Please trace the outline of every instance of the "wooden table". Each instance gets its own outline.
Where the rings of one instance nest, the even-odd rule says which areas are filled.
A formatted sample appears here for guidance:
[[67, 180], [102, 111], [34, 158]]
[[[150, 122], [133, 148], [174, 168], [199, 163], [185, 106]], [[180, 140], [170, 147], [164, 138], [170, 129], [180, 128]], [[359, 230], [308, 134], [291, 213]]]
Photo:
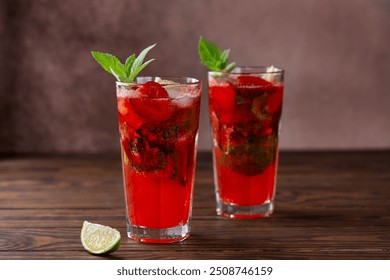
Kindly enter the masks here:
[[[192, 231], [190, 238], [179, 244], [160, 245], [140, 244], [126, 237], [124, 204], [120, 160], [119, 155], [103, 156], [0, 156], [0, 259], [222, 259], [390, 259], [390, 151], [356, 152], [281, 152], [275, 213], [271, 218], [255, 220], [232, 220], [215, 215], [214, 192], [210, 154], [199, 154], [193, 210]], [[88, 254], [81, 245], [79, 235], [83, 220], [112, 226], [120, 230], [123, 240], [120, 249], [109, 256], [100, 257]]]

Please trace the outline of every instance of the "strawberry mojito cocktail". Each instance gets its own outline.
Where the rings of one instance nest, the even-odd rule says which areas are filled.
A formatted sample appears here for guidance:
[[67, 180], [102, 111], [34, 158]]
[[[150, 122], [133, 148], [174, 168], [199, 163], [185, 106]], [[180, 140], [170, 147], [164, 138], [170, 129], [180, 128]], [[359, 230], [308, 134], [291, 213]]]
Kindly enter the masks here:
[[[117, 99], [123, 173], [126, 203], [128, 236], [135, 240], [143, 242], [166, 243], [184, 240], [190, 234], [190, 225], [195, 168], [201, 89], [201, 82], [192, 78], [162, 77], [134, 77], [133, 81], [123, 80], [117, 81]], [[137, 63], [137, 57], [133, 63]]]
[[136, 81], [140, 84], [126, 84], [117, 82], [117, 95], [124, 178], [128, 219], [128, 230], [131, 237], [143, 241], [167, 242], [183, 239], [188, 235], [195, 170], [196, 146], [199, 119], [200, 97], [200, 82], [190, 78], [171, 78], [165, 83], [163, 79], [160, 83], [155, 82], [156, 78], [141, 77]]
[[208, 72], [209, 92], [209, 108], [213, 140], [214, 177], [216, 192], [217, 214], [233, 218], [256, 218], [267, 217], [273, 213], [278, 159], [278, 147], [279, 127], [282, 109], [283, 89], [283, 70], [276, 67], [236, 67], [234, 63], [227, 65], [229, 50], [222, 51], [214, 44], [201, 38], [199, 46], [199, 53], [203, 63], [213, 71]]

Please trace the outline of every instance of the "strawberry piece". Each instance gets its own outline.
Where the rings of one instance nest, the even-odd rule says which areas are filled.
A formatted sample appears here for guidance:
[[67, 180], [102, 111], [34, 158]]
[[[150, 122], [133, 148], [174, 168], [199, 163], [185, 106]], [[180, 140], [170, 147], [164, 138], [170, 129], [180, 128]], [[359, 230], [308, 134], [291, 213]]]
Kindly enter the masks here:
[[265, 92], [273, 92], [276, 90], [274, 86], [271, 82], [265, 80], [259, 77], [249, 76], [239, 76], [237, 79], [236, 84], [237, 90], [239, 94], [240, 95], [246, 97], [255, 97], [264, 93]]
[[267, 100], [267, 106], [266, 104], [269, 113], [272, 114], [280, 110], [282, 105], [283, 91], [283, 86], [274, 87], [276, 88], [276, 91], [272, 93], [269, 94]]
[[139, 115], [135, 113], [130, 102], [131, 98], [119, 97], [118, 96], [117, 102], [119, 123], [122, 125], [126, 125], [134, 129], [135, 130], [142, 126], [144, 122], [144, 121]]
[[136, 113], [145, 119], [150, 121], [157, 122], [164, 122], [171, 118], [173, 114], [174, 108], [170, 100], [166, 99], [161, 99], [139, 98], [134, 98], [131, 102]]
[[137, 88], [137, 93], [139, 93], [142, 97], [159, 98], [168, 98], [169, 96], [168, 92], [158, 83], [153, 81], [149, 81]]
[[243, 104], [237, 104], [234, 113], [234, 123], [236, 124], [245, 123], [253, 121], [256, 121], [256, 118], [251, 111], [252, 103], [245, 103]]
[[235, 91], [233, 85], [227, 83], [211, 86], [210, 85], [209, 92], [209, 101], [210, 111], [214, 111], [217, 115], [221, 122], [227, 123], [233, 121], [233, 113], [235, 106]]
[[239, 76], [237, 79], [237, 83], [236, 81], [237, 86], [253, 86], [257, 87], [268, 88], [273, 87], [273, 84], [270, 82], [263, 79], [259, 77], [251, 76]]
[[159, 84], [153, 81], [149, 81], [138, 88], [136, 92], [140, 94], [140, 97], [131, 99], [131, 102], [133, 106], [134, 111], [141, 117], [150, 121], [163, 122], [169, 119], [173, 115], [174, 107], [172, 103], [169, 99], [168, 92]]

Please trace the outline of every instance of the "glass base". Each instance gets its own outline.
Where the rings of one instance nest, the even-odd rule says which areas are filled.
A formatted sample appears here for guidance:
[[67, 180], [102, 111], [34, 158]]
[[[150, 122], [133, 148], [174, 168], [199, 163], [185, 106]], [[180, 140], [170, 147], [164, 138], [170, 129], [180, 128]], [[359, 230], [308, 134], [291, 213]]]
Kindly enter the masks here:
[[152, 228], [146, 228], [141, 226], [137, 226], [127, 223], [127, 233], [128, 237], [134, 240], [139, 242], [152, 243], [170, 243], [179, 242], [185, 240], [189, 236], [190, 232], [190, 228], [189, 224], [176, 226], [176, 227], [160, 229]]
[[217, 208], [216, 210], [218, 215], [224, 216], [230, 218], [252, 219], [269, 217], [273, 212], [274, 207], [273, 202], [269, 201], [262, 204], [250, 206], [240, 206], [235, 204], [225, 203], [217, 199]]

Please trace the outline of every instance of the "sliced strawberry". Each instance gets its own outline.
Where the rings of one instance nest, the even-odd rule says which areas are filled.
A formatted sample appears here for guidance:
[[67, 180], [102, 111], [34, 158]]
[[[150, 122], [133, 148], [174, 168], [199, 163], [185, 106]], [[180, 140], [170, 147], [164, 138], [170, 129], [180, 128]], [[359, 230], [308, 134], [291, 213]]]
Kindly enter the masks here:
[[237, 86], [253, 86], [257, 87], [268, 88], [273, 87], [273, 84], [270, 82], [263, 79], [259, 77], [251, 76], [239, 76], [237, 79], [237, 83], [236, 81]]
[[220, 84], [209, 87], [209, 103], [210, 111], [214, 111], [218, 117], [221, 122], [227, 123], [233, 121], [232, 114], [234, 110], [235, 106], [235, 91], [232, 85], [228, 83], [223, 83], [225, 84]]
[[267, 106], [266, 104], [269, 113], [272, 114], [280, 110], [282, 105], [283, 93], [283, 86], [278, 86], [274, 88], [276, 88], [276, 91], [272, 93], [269, 93], [267, 100]]
[[234, 123], [237, 124], [241, 123], [245, 123], [256, 120], [256, 119], [252, 112], [251, 111], [252, 103], [246, 103], [237, 105], [236, 106], [234, 113]]
[[131, 98], [122, 97], [118, 97], [117, 101], [118, 111], [118, 116], [120, 125], [123, 125], [128, 126], [134, 129], [135, 130], [142, 126], [145, 121], [136, 113], [135, 113], [130, 101]]
[[168, 98], [169, 96], [168, 92], [158, 83], [153, 81], [149, 81], [137, 88], [137, 93], [139, 93], [142, 97], [159, 98]]
[[236, 81], [236, 88], [238, 92], [239, 95], [246, 97], [255, 97], [264, 93], [265, 92], [272, 92], [276, 91], [274, 85], [270, 82], [263, 79], [259, 77], [249, 76], [239, 76]]
[[133, 99], [132, 102], [135, 111], [142, 117], [149, 121], [158, 122], [164, 122], [171, 118], [174, 112], [174, 107], [169, 99], [158, 99], [140, 98], [137, 99]]
[[219, 116], [219, 122], [222, 124], [229, 124], [234, 123], [234, 113], [232, 112], [228, 112], [226, 113], [220, 113]]
[[173, 114], [174, 107], [172, 103], [169, 99], [168, 92], [159, 84], [153, 81], [149, 81], [139, 87], [136, 92], [139, 94], [139, 98], [132, 98], [131, 100], [132, 106], [135, 112], [140, 116], [148, 121], [163, 122], [169, 119]]

